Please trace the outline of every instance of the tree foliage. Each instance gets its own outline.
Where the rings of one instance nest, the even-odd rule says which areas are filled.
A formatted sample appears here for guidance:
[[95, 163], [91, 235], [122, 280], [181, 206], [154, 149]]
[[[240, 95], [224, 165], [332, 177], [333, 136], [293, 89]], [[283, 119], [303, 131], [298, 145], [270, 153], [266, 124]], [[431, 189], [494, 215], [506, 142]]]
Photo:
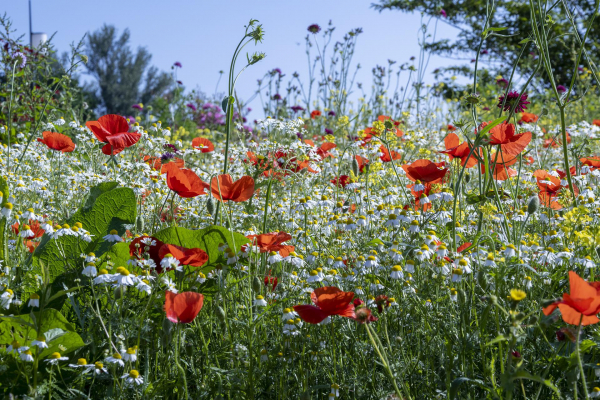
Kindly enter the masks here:
[[[513, 65], [517, 64], [517, 74], [528, 75], [533, 71], [538, 61], [538, 50], [530, 43], [523, 43], [532, 33], [529, 0], [494, 1], [474, 0], [380, 0], [378, 4], [372, 4], [376, 10], [397, 10], [407, 12], [420, 12], [427, 16], [437, 18], [459, 30], [456, 40], [443, 39], [427, 44], [426, 48], [434, 54], [455, 58], [474, 59], [482, 37], [486, 21], [485, 15], [488, 9], [490, 14], [489, 27], [505, 29], [487, 37], [483, 44], [480, 61], [493, 72], [508, 74]], [[586, 27], [595, 10], [595, 0], [568, 1], [547, 2], [548, 18], [546, 26], [548, 30], [548, 47], [553, 63], [555, 78], [559, 84], [568, 85], [572, 77], [578, 48], [575, 32], [573, 26], [577, 28], [578, 37], [583, 38]], [[593, 62], [597, 62], [597, 55], [600, 48], [600, 19], [596, 18], [586, 39], [586, 48]], [[541, 75], [540, 85], [546, 86], [547, 78]], [[462, 72], [471, 71], [463, 68]], [[570, 13], [574, 23], [569, 18]]]
[[161, 72], [154, 66], [150, 66], [151, 56], [147, 49], [140, 47], [134, 52], [129, 46], [130, 32], [126, 28], [119, 37], [115, 26], [105, 25], [98, 30], [89, 34], [87, 43], [86, 54], [89, 59], [87, 66], [88, 71], [96, 80], [95, 84], [90, 88], [98, 97], [100, 107], [107, 113], [127, 114], [131, 112], [131, 106], [139, 102], [146, 103], [165, 92], [171, 84], [171, 78], [168, 73]]

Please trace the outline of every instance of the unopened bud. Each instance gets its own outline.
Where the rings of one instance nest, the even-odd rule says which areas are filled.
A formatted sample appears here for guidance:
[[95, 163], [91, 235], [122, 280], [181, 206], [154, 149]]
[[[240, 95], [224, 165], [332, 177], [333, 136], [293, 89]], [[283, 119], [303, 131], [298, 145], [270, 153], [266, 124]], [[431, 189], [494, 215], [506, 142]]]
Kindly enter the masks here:
[[226, 319], [226, 314], [224, 310], [221, 306], [217, 306], [215, 312], [218, 319], [222, 322], [224, 322]]
[[116, 299], [120, 299], [125, 295], [127, 291], [127, 287], [125, 286], [120, 286], [114, 289], [114, 294]]
[[479, 284], [483, 290], [487, 290], [488, 284], [487, 276], [483, 270], [481, 268], [477, 274], [477, 280]]
[[534, 196], [529, 199], [527, 209], [528, 213], [531, 214], [535, 213], [539, 208], [540, 204], [539, 198], [538, 196]]
[[211, 196], [210, 195], [207, 201], [206, 206], [208, 212], [211, 216], [214, 215], [215, 211], [216, 211], [216, 207], [214, 198]]
[[353, 159], [352, 164], [352, 171], [355, 176], [358, 176], [359, 172], [359, 165], [357, 160], [355, 159]]
[[138, 232], [143, 232], [144, 230], [144, 220], [142, 216], [143, 215], [138, 215], [136, 223], [136, 227]]
[[260, 279], [256, 276], [255, 276], [252, 283], [252, 288], [254, 292], [259, 293], [261, 289], [261, 283]]

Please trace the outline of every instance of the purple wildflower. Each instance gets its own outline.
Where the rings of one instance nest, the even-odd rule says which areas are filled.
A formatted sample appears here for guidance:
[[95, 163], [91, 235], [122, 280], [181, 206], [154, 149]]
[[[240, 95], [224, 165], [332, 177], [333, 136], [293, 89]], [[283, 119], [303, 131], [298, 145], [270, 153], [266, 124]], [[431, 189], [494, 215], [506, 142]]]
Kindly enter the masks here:
[[132, 108], [136, 109], [137, 110], [142, 111], [143, 108], [142, 107], [140, 104], [135, 104], [131, 106], [133, 107]]
[[187, 103], [189, 104], [186, 104], [186, 106], [194, 111], [194, 112], [198, 110], [197, 109], [195, 105], [191, 103]]
[[182, 81], [178, 80], [177, 82], [179, 85], [183, 85]]
[[182, 68], [182, 64], [179, 62], [175, 62], [174, 65], [175, 67]]
[[169, 161], [171, 159], [175, 158], [175, 156], [173, 153], [167, 152], [163, 154], [162, 153], [161, 158], [160, 156], [162, 162], [165, 163]]
[[318, 24], [313, 24], [308, 27], [308, 31], [314, 34], [320, 32], [321, 28]]
[[497, 85], [503, 88], [509, 87], [508, 86], [509, 83], [506, 79], [502, 78], [501, 78], [496, 81], [496, 83]]
[[333, 134], [333, 130], [326, 128], [325, 131], [326, 134], [331, 135]]
[[270, 73], [273, 75], [277, 74], [281, 76], [282, 74], [282, 73], [281, 69], [277, 68], [273, 69]]
[[489, 53], [490, 52], [486, 49], [485, 49], [481, 51], [481, 54], [484, 55], [488, 55]]
[[441, 15], [445, 18], [447, 18], [447, 14], [445, 10], [444, 9], [440, 9], [440, 15]]
[[20, 52], [21, 51], [16, 51], [16, 52], [12, 54], [11, 58], [17, 62], [17, 63], [21, 62], [18, 65], [21, 69], [25, 67], [27, 62], [27, 58], [24, 53]]
[[510, 110], [514, 107], [514, 112], [520, 113], [527, 109], [527, 104], [531, 104], [527, 100], [528, 96], [527, 92], [520, 96], [519, 92], [515, 91], [508, 92], [505, 103], [505, 94], [501, 95], [499, 98], [498, 108], [503, 108], [504, 112]]
[[298, 105], [297, 105], [290, 107], [294, 112], [295, 113], [299, 112], [300, 111], [304, 111], [306, 110], [302, 107]]
[[296, 135], [298, 138], [302, 140], [304, 137], [302, 133], [301, 132], [297, 132]]
[[282, 99], [281, 95], [280, 94], [276, 94], [271, 98], [274, 100], [278, 101]]
[[333, 111], [329, 111], [327, 115], [330, 116], [336, 116], [336, 113]]
[[562, 85], [558, 85], [557, 87], [557, 91], [562, 94], [563, 93], [567, 91], [567, 88], [566, 87]]

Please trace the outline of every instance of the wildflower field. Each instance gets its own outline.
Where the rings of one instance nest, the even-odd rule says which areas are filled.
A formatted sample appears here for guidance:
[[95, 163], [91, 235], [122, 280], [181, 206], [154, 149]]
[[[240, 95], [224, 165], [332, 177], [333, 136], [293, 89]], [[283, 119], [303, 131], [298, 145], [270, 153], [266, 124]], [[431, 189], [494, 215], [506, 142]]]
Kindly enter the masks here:
[[260, 116], [251, 122], [247, 103], [236, 95], [235, 85], [245, 68], [262, 68], [264, 53], [245, 54], [264, 40], [263, 27], [254, 19], [241, 31], [222, 96], [212, 98], [184, 90], [180, 83], [148, 104], [136, 103], [125, 116], [90, 108], [73, 75], [93, 60], [77, 45], [60, 66], [50, 42], [33, 49], [13, 39], [9, 20], [4, 16], [0, 55], [0, 390], [5, 398], [53, 399], [600, 399], [600, 336], [597, 326], [600, 309], [600, 156], [600, 114], [596, 65], [585, 42], [594, 22], [572, 20], [576, 41], [567, 81], [554, 80], [555, 63], [548, 44], [555, 39], [549, 11], [533, 1], [530, 31], [521, 34], [534, 73], [520, 77], [515, 63], [502, 75], [494, 76], [480, 66], [485, 42], [504, 31], [485, 22], [468, 82], [459, 90], [454, 78], [423, 84], [428, 48], [411, 63], [374, 68], [371, 88], [356, 85], [352, 55], [361, 29], [338, 35], [331, 26], [309, 25], [306, 38], [310, 77], [269, 69], [256, 90]]

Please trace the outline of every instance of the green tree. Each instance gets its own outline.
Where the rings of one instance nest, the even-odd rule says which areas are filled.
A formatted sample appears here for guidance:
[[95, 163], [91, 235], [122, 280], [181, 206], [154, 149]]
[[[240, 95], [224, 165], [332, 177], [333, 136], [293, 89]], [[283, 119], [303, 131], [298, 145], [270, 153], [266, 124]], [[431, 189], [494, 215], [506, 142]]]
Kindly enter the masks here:
[[[472, 0], [379, 0], [379, 4], [372, 4], [376, 10], [397, 10], [407, 12], [419, 12], [430, 17], [437, 18], [459, 30], [456, 40], [442, 39], [425, 45], [433, 54], [467, 60], [474, 59], [482, 37], [482, 32], [486, 22], [485, 16], [488, 9], [490, 14], [489, 27], [506, 29], [494, 33], [484, 41], [479, 61], [494, 73], [508, 74], [516, 62], [517, 74], [528, 75], [533, 71], [537, 62], [538, 52], [531, 43], [522, 43], [532, 35], [529, 0], [506, 0], [502, 1]], [[578, 49], [573, 27], [575, 26], [580, 37], [584, 37], [585, 27], [595, 11], [595, 0], [583, 0], [571, 1], [566, 0], [547, 3], [548, 15], [548, 47], [554, 67], [554, 76], [557, 83], [567, 86], [571, 79]], [[600, 30], [600, 18], [596, 18], [586, 41], [586, 49], [592, 63], [596, 63], [598, 58]], [[451, 71], [467, 75], [473, 73], [471, 68], [452, 66]], [[538, 87], [548, 87], [548, 78], [539, 74]], [[569, 13], [573, 20], [573, 24], [569, 18]]]
[[86, 66], [89, 73], [95, 78], [95, 82], [87, 87], [98, 97], [99, 108], [108, 113], [127, 114], [131, 112], [131, 106], [137, 102], [147, 103], [164, 93], [172, 84], [172, 79], [168, 73], [159, 71], [156, 67], [150, 66], [151, 54], [144, 48], [140, 46], [135, 53], [129, 46], [130, 33], [126, 28], [118, 38], [115, 26], [105, 25], [98, 30], [89, 34], [86, 49], [86, 54], [89, 60]]

